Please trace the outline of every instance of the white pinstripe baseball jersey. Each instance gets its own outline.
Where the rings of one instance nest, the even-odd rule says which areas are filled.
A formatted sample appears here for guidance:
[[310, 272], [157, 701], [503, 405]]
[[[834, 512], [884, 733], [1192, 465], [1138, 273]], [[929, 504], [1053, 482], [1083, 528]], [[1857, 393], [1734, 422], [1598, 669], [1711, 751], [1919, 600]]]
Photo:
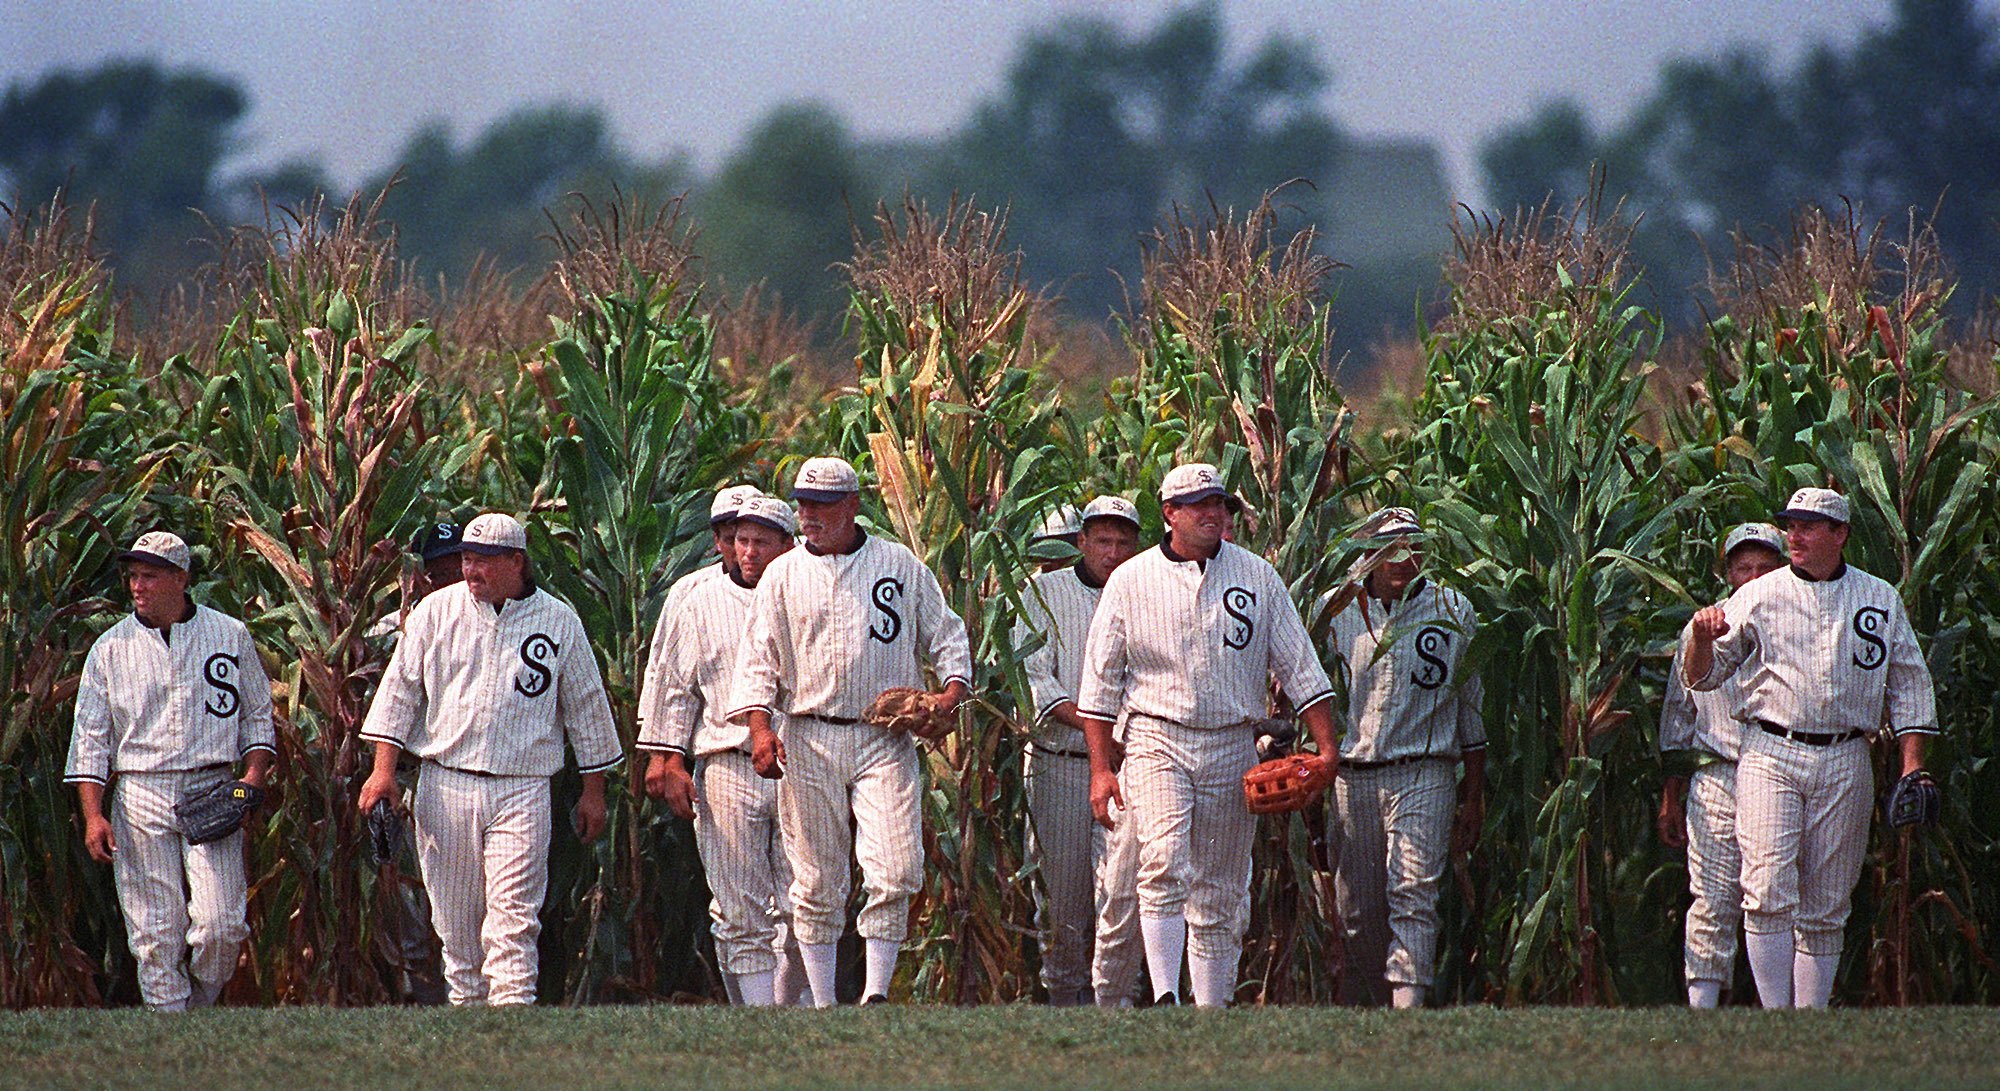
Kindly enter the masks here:
[[1388, 604], [1365, 593], [1357, 596], [1331, 623], [1332, 643], [1349, 676], [1345, 731], [1341, 749], [1342, 760], [1377, 762], [1421, 756], [1455, 757], [1486, 744], [1481, 712], [1483, 689], [1479, 676], [1462, 671], [1462, 660], [1478, 626], [1469, 602], [1462, 595], [1431, 580], [1419, 579], [1408, 586], [1402, 599]]
[[1044, 643], [1026, 657], [1024, 664], [1037, 717], [1039, 742], [1061, 749], [1080, 750], [1084, 747], [1082, 732], [1049, 719], [1049, 712], [1066, 701], [1074, 702], [1079, 691], [1090, 624], [1104, 589], [1085, 582], [1079, 565], [1033, 576], [1023, 600], [1024, 614], [1013, 630], [1017, 648], [1038, 633]]
[[1936, 732], [1935, 697], [1932, 680], [1899, 596], [1891, 584], [1845, 564], [1830, 580], [1813, 580], [1794, 567], [1774, 571], [1743, 586], [1723, 606], [1730, 630], [1715, 642], [1711, 671], [1692, 688], [1705, 691], [1717, 689], [1741, 667], [1744, 699], [1739, 715], [1745, 722], [1768, 721], [1784, 728], [1813, 732], [1876, 731], [1886, 726], [1895, 734]]
[[1191, 727], [1222, 728], [1267, 716], [1268, 682], [1274, 677], [1297, 711], [1330, 697], [1333, 690], [1283, 580], [1267, 560], [1225, 541], [1214, 558], [1204, 562], [1170, 557], [1164, 544], [1138, 554], [1111, 574], [1092, 622], [1078, 700], [1079, 710], [1092, 718], [1115, 721], [1121, 709]]
[[927, 659], [942, 685], [958, 679], [970, 685], [972, 673], [968, 639], [962, 619], [948, 605], [936, 578], [907, 547], [864, 533], [854, 551], [821, 555], [808, 546], [792, 550], [772, 560], [757, 585], [749, 629], [740, 648], [729, 718], [739, 719], [753, 709], [847, 720], [858, 719], [874, 697], [892, 686], [924, 687], [919, 659]]
[[107, 783], [113, 773], [182, 771], [235, 762], [254, 749], [275, 752], [270, 684], [246, 627], [238, 619], [198, 605], [192, 618], [163, 630], [150, 628], [130, 613], [96, 640], [87, 654], [79, 686], [65, 781]]
[[1692, 751], [1736, 762], [1741, 753], [1743, 724], [1737, 717], [1743, 700], [1743, 673], [1734, 674], [1714, 690], [1696, 691], [1684, 685], [1683, 660], [1692, 629], [1691, 621], [1681, 632], [1665, 687], [1665, 696], [1658, 729], [1659, 748], [1666, 753]]
[[729, 750], [748, 750], [749, 732], [746, 724], [725, 719], [739, 645], [747, 629], [755, 591], [718, 569], [701, 571], [677, 583], [662, 611], [654, 636], [638, 706], [639, 731], [637, 749], [656, 752], [675, 751], [690, 759]]
[[364, 740], [394, 743], [420, 758], [459, 770], [511, 776], [551, 776], [562, 768], [565, 739], [585, 774], [616, 766], [623, 756], [595, 657], [574, 608], [538, 588], [497, 611], [461, 584], [435, 591], [412, 609], [360, 733]]

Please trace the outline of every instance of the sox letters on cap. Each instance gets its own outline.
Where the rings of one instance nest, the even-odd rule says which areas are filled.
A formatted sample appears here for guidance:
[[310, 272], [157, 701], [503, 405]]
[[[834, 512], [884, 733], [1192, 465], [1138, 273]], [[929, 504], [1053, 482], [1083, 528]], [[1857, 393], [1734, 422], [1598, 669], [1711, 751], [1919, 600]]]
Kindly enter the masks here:
[[466, 526], [463, 536], [463, 550], [490, 556], [511, 552], [525, 552], [527, 544], [524, 527], [511, 516], [501, 513], [486, 513], [475, 518]]
[[739, 509], [736, 517], [739, 521], [755, 523], [788, 535], [797, 534], [797, 518], [790, 504], [776, 497], [760, 495], [746, 500]]
[[722, 489], [716, 495], [710, 508], [710, 526], [715, 527], [733, 520], [738, 517], [742, 505], [752, 498], [762, 495], [761, 490], [751, 485], [737, 485]]
[[1092, 520], [1100, 518], [1114, 518], [1124, 520], [1135, 528], [1141, 528], [1142, 524], [1137, 507], [1130, 501], [1120, 496], [1108, 495], [1094, 498], [1083, 510], [1080, 527], [1088, 525]]
[[800, 469], [792, 493], [792, 498], [821, 502], [833, 502], [859, 491], [858, 476], [852, 465], [840, 458], [821, 456], [807, 459]]
[[188, 571], [190, 567], [190, 551], [184, 540], [171, 532], [153, 531], [140, 536], [131, 548], [119, 554], [117, 561], [145, 563]]
[[1797, 490], [1791, 497], [1785, 509], [1776, 516], [1781, 523], [1796, 520], [1820, 520], [1845, 524], [1850, 522], [1850, 508], [1847, 498], [1829, 489], [1808, 487]]
[[1212, 464], [1192, 463], [1176, 467], [1167, 474], [1161, 486], [1160, 497], [1163, 503], [1190, 504], [1215, 496], [1229, 496], [1228, 490], [1223, 486], [1220, 473]]
[[1771, 524], [1758, 522], [1739, 525], [1730, 531], [1723, 542], [1721, 554], [1726, 561], [1741, 545], [1755, 545], [1774, 551], [1782, 557], [1787, 553], [1782, 533]]

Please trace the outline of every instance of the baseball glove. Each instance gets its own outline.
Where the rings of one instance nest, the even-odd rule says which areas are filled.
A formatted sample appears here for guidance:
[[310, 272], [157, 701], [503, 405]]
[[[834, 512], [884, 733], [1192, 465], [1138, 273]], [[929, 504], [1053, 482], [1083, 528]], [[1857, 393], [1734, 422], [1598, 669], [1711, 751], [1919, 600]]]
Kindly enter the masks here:
[[398, 861], [404, 838], [404, 822], [388, 799], [381, 799], [368, 811], [367, 820], [371, 848], [378, 866], [393, 864]]
[[891, 733], [908, 733], [925, 740], [935, 740], [950, 732], [956, 725], [956, 716], [942, 711], [938, 706], [937, 695], [912, 687], [893, 687], [877, 695], [862, 717], [869, 723]]
[[262, 789], [241, 781], [222, 781], [182, 799], [175, 805], [174, 813], [189, 844], [203, 844], [224, 838], [240, 828], [246, 815], [262, 804], [266, 794]]
[[1939, 822], [1941, 814], [1941, 789], [1927, 771], [1919, 770], [1901, 777], [1893, 786], [1885, 802], [1886, 819], [1892, 827], [1901, 828], [1918, 825], [1933, 826]]
[[1284, 813], [1303, 809], [1316, 799], [1332, 782], [1332, 772], [1315, 754], [1297, 753], [1260, 763], [1245, 773], [1243, 781], [1247, 807], [1254, 814]]

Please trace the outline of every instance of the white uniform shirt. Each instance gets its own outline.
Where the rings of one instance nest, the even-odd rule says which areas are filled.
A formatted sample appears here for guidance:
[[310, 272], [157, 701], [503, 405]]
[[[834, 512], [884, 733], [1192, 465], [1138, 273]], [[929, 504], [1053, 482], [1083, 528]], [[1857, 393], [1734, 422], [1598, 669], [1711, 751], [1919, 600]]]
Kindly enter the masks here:
[[1197, 728], [1223, 728], [1268, 716], [1268, 682], [1274, 679], [1298, 712], [1332, 695], [1332, 688], [1283, 580], [1267, 560], [1226, 541], [1208, 562], [1175, 559], [1158, 545], [1125, 562], [1109, 578], [1090, 628], [1078, 704], [1085, 716], [1115, 722], [1123, 711]]
[[1877, 732], [1886, 725], [1895, 734], [1937, 732], [1932, 680], [1899, 596], [1888, 582], [1847, 565], [1835, 578], [1816, 582], [1790, 567], [1767, 574], [1740, 588], [1723, 606], [1731, 630], [1715, 642], [1712, 669], [1693, 688], [1714, 691], [1741, 668], [1744, 699], [1739, 716], [1746, 724], [1765, 720], [1782, 728], [1813, 733]]
[[890, 687], [924, 687], [919, 659], [927, 659], [943, 685], [957, 679], [970, 685], [972, 669], [965, 624], [947, 603], [936, 578], [907, 547], [866, 534], [855, 551], [820, 555], [808, 547], [793, 549], [771, 561], [757, 586], [749, 629], [740, 649], [729, 718], [740, 719], [753, 709], [842, 720], [857, 720], [876, 696]]
[[464, 771], [516, 776], [549, 776], [562, 769], [565, 739], [573, 750], [581, 773], [598, 772], [617, 764], [623, 755], [597, 664], [575, 609], [539, 589], [499, 610], [478, 600], [462, 582], [430, 594], [411, 610], [360, 733], [364, 740], [393, 742], [419, 758]]
[[246, 627], [238, 619], [198, 605], [193, 617], [162, 632], [128, 614], [97, 639], [87, 653], [77, 695], [65, 781], [106, 784], [115, 773], [184, 771], [237, 762], [253, 749], [275, 753], [270, 683]]
[[1738, 716], [1743, 699], [1743, 671], [1733, 675], [1717, 689], [1705, 692], [1688, 689], [1683, 680], [1683, 658], [1692, 628], [1691, 621], [1683, 630], [1669, 672], [1658, 732], [1660, 749], [1664, 752], [1692, 751], [1734, 762], [1740, 759], [1743, 725]]
[[755, 590], [736, 581], [718, 568], [701, 570], [675, 584], [663, 606], [654, 636], [638, 708], [639, 725], [638, 750], [675, 751], [686, 757], [702, 757], [730, 750], [748, 750], [749, 726], [725, 718], [739, 647], [748, 628]]
[[1017, 648], [1038, 634], [1044, 643], [1026, 657], [1024, 665], [1037, 718], [1036, 741], [1051, 748], [1076, 751], [1085, 748], [1083, 732], [1049, 719], [1049, 713], [1065, 701], [1075, 703], [1082, 679], [1085, 649], [1091, 621], [1103, 591], [1085, 582], [1079, 567], [1073, 566], [1033, 576], [1023, 598], [1024, 614], [1013, 630]]
[[1385, 603], [1364, 593], [1355, 598], [1330, 624], [1333, 644], [1348, 673], [1348, 695], [1342, 760], [1377, 762], [1424, 756], [1455, 758], [1486, 745], [1481, 709], [1484, 689], [1478, 675], [1464, 673], [1461, 662], [1478, 626], [1469, 602], [1459, 593], [1429, 580], [1417, 580], [1396, 603]]

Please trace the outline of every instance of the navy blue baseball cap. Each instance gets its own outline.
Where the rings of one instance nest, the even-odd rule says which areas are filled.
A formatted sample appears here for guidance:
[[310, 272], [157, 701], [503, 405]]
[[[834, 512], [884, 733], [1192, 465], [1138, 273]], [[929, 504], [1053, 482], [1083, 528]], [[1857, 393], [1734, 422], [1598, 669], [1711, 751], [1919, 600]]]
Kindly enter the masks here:
[[411, 551], [417, 554], [426, 562], [463, 551], [462, 527], [454, 522], [441, 521], [425, 527], [412, 542]]

